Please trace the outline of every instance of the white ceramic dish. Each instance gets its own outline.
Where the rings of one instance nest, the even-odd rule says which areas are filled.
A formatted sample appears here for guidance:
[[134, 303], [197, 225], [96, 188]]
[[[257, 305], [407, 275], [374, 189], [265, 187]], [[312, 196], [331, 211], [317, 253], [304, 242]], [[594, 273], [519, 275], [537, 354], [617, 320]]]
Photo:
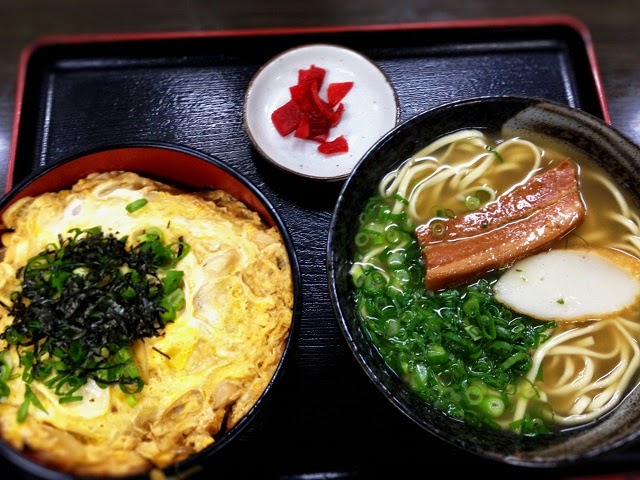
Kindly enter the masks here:
[[[399, 120], [400, 110], [396, 93], [386, 74], [369, 58], [351, 49], [329, 44], [310, 44], [287, 50], [273, 58], [258, 70], [250, 82], [246, 91], [243, 114], [245, 128], [254, 146], [264, 158], [284, 170], [309, 178], [328, 181], [345, 179], [365, 152], [384, 134], [395, 126]], [[330, 83], [351, 81], [355, 84], [342, 101], [344, 105], [344, 112], [339, 124], [330, 130], [329, 141], [343, 134], [349, 143], [349, 152], [328, 155], [318, 152], [318, 142], [297, 138], [292, 134], [282, 137], [272, 124], [271, 113], [291, 99], [289, 88], [297, 83], [299, 70], [308, 68], [312, 65], [325, 69], [326, 76], [319, 93], [322, 98], [326, 98], [326, 88]]]

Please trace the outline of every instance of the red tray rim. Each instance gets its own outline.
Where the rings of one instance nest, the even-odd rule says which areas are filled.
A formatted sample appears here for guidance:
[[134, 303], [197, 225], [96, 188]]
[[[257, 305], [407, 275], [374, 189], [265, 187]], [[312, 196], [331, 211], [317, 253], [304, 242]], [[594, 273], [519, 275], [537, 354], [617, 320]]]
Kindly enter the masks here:
[[555, 25], [569, 27], [579, 34], [584, 44], [604, 121], [610, 125], [611, 121], [591, 33], [586, 24], [577, 18], [569, 15], [534, 15], [530, 16], [499, 17], [457, 20], [369, 24], [297, 27], [278, 27], [239, 29], [145, 32], [48, 35], [39, 38], [24, 47], [19, 56], [15, 100], [5, 187], [5, 193], [13, 188], [13, 178], [16, 158], [18, 133], [22, 110], [28, 64], [31, 57], [36, 50], [45, 46], [90, 43], [104, 43], [128, 41], [142, 41], [176, 39], [189, 39], [231, 37], [241, 37], [322, 33], [428, 30], [487, 28], [516, 26], [538, 27]]

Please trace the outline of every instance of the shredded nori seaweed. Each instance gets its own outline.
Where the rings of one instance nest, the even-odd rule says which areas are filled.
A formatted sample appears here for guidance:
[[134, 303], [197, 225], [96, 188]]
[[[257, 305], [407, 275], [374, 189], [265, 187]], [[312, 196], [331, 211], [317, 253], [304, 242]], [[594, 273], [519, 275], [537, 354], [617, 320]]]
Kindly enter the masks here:
[[189, 245], [181, 240], [164, 246], [161, 231], [149, 228], [136, 245], [127, 248], [127, 236], [119, 238], [112, 234], [105, 235], [99, 226], [87, 230], [73, 229], [69, 238], [59, 237], [59, 245], [50, 244], [17, 272], [17, 277], [22, 278], [21, 289], [12, 293], [8, 311], [13, 320], [0, 337], [18, 350], [23, 371], [22, 379], [29, 384], [35, 379], [54, 389], [63, 403], [83, 398], [72, 395], [91, 377], [102, 387], [116, 383], [127, 393], [138, 393], [144, 385], [133, 359], [132, 345], [137, 340], [162, 335], [164, 326], [175, 318], [175, 311], [184, 305], [184, 297], [180, 288], [183, 272], [170, 269], [189, 252]]

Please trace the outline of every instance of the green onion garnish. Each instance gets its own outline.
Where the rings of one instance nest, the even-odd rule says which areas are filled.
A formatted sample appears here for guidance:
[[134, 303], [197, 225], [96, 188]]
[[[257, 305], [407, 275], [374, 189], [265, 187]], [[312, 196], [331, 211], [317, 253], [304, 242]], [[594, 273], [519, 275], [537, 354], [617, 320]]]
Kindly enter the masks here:
[[499, 162], [500, 163], [504, 163], [504, 160], [497, 150], [488, 145], [486, 145], [485, 148], [486, 150], [495, 155]]
[[[38, 381], [55, 392], [61, 404], [83, 400], [76, 392], [91, 378], [101, 387], [117, 385], [127, 394], [139, 393], [145, 385], [134, 362], [133, 345], [137, 340], [161, 335], [166, 323], [174, 320], [178, 311], [184, 307], [183, 272], [173, 268], [190, 250], [190, 246], [181, 239], [165, 246], [162, 231], [151, 227], [138, 238], [138, 243], [128, 247], [126, 236], [121, 238], [104, 234], [99, 226], [87, 230], [72, 229], [68, 238], [59, 237], [59, 244], [52, 243], [16, 272], [23, 288], [11, 294], [12, 305], [7, 308], [14, 321], [0, 335], [8, 344], [0, 354], [0, 396], [9, 396], [10, 367], [5, 356], [10, 348], [16, 348], [22, 368], [21, 378], [26, 383], [25, 398], [18, 411], [18, 421], [24, 421], [31, 404], [44, 410], [37, 396], [28, 386], [34, 381]], [[138, 208], [148, 201], [137, 200]]]
[[467, 196], [465, 200], [465, 204], [466, 208], [470, 211], [474, 211], [478, 209], [480, 205], [480, 199], [476, 196]]
[[126, 210], [130, 213], [132, 213], [138, 210], [143, 207], [148, 203], [147, 199], [142, 198], [137, 200], [136, 200], [126, 205]]

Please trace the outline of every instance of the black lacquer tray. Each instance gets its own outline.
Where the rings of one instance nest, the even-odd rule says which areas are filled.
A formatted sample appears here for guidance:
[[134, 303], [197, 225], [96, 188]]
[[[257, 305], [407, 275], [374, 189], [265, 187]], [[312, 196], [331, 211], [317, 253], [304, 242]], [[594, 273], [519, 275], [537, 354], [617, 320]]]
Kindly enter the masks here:
[[[271, 166], [253, 149], [242, 123], [243, 94], [255, 71], [274, 55], [293, 46], [318, 42], [340, 44], [364, 53], [380, 65], [395, 86], [401, 105], [401, 121], [426, 109], [454, 100], [478, 96], [509, 94], [536, 96], [568, 104], [609, 121], [590, 36], [587, 28], [574, 18], [552, 16], [424, 24], [382, 25], [236, 31], [76, 36], [43, 39], [26, 48], [21, 59], [13, 136], [6, 180], [7, 188], [48, 163], [104, 146], [135, 142], [173, 143], [197, 149], [227, 162], [252, 181], [277, 206], [293, 237], [303, 278], [303, 314], [293, 360], [262, 414], [236, 440], [212, 457], [203, 459], [201, 471], [188, 478], [408, 478], [411, 472], [431, 472], [451, 467], [482, 468], [490, 475], [525, 477], [563, 477], [629, 471], [640, 465], [640, 454], [632, 449], [588, 464], [561, 470], [539, 472], [485, 461], [447, 444], [423, 431], [395, 409], [358, 368], [342, 337], [330, 303], [325, 268], [325, 250], [330, 217], [342, 183], [301, 179]], [[16, 478], [21, 478], [11, 465], [1, 465]]]

